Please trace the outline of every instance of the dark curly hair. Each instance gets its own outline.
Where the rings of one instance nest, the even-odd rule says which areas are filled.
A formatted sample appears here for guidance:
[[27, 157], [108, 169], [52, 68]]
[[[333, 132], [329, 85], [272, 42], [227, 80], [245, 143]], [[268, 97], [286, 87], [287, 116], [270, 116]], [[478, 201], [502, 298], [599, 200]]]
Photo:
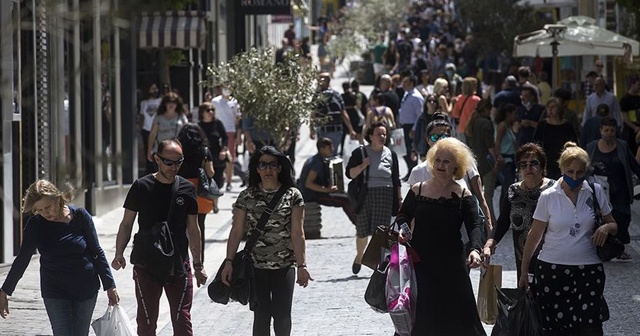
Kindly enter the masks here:
[[167, 110], [166, 105], [171, 102], [175, 102], [176, 104], [176, 109], [175, 109], [178, 114], [180, 114], [184, 113], [185, 108], [182, 100], [179, 95], [173, 92], [169, 92], [162, 97], [160, 105], [158, 107], [157, 111], [157, 115], [163, 115]]
[[190, 157], [197, 154], [202, 153], [203, 148], [208, 145], [208, 141], [206, 136], [204, 132], [200, 126], [194, 123], [188, 123], [182, 127], [178, 134], [177, 139], [182, 145], [184, 157]]
[[543, 170], [543, 176], [546, 171], [547, 157], [545, 152], [543, 148], [539, 145], [535, 143], [527, 143], [519, 147], [515, 154], [515, 160], [517, 164], [524, 157], [535, 156], [538, 161], [540, 162], [540, 166]]
[[276, 157], [281, 170], [278, 176], [278, 180], [282, 185], [283, 187], [288, 188], [295, 186], [295, 182], [293, 176], [293, 168], [290, 160], [284, 153], [272, 146], [264, 146], [256, 151], [251, 157], [249, 163], [249, 177], [248, 186], [251, 188], [257, 188], [262, 179], [258, 173], [258, 166], [260, 158], [264, 155], [268, 155]]

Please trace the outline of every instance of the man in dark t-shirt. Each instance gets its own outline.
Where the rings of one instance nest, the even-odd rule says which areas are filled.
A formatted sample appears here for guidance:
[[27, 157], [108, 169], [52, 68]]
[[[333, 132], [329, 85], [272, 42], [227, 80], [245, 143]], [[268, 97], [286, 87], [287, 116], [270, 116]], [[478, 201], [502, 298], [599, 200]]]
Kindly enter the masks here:
[[307, 160], [304, 165], [299, 180], [299, 188], [303, 195], [305, 202], [316, 202], [322, 205], [337, 207], [341, 207], [355, 226], [356, 221], [356, 217], [346, 194], [338, 192], [338, 187], [330, 183], [329, 171], [325, 165], [324, 160], [332, 155], [334, 149], [332, 140], [326, 137], [318, 138], [316, 146], [319, 152]]
[[[161, 142], [154, 156], [159, 171], [140, 178], [133, 183], [124, 204], [125, 212], [117, 234], [115, 255], [111, 266], [116, 270], [126, 267], [126, 260], [123, 255], [130, 238], [135, 218], [139, 215], [138, 220], [139, 230], [134, 239], [131, 260], [133, 267], [133, 276], [136, 286], [138, 334], [155, 334], [157, 324], [159, 301], [164, 289], [172, 311], [179, 313], [177, 318], [172, 320], [174, 335], [193, 335], [192, 325], [190, 319], [190, 309], [193, 296], [192, 274], [188, 250], [189, 246], [193, 257], [193, 268], [198, 287], [206, 283], [207, 276], [200, 259], [201, 251], [200, 231], [197, 222], [198, 211], [195, 187], [188, 180], [176, 175], [184, 159], [183, 153], [180, 143], [170, 138]], [[158, 228], [162, 234], [161, 246], [154, 238], [154, 233]], [[155, 259], [156, 254], [159, 249], [170, 261]], [[176, 192], [173, 196], [174, 184]]]

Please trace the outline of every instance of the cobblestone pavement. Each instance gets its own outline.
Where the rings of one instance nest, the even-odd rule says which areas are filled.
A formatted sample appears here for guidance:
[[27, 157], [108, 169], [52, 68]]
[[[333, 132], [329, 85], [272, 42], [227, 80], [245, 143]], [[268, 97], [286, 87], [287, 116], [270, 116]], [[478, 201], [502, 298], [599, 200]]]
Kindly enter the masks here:
[[[322, 207], [322, 239], [307, 241], [307, 261], [311, 275], [315, 279], [307, 288], [295, 287], [293, 313], [293, 335], [309, 336], [318, 335], [393, 335], [393, 328], [389, 315], [376, 313], [364, 302], [363, 295], [372, 271], [364, 267], [358, 276], [351, 274], [351, 264], [355, 255], [355, 229], [340, 209]], [[605, 335], [639, 335], [640, 325], [640, 271], [637, 266], [639, 259], [640, 219], [640, 205], [634, 203], [633, 212], [631, 262], [610, 262], [605, 264], [607, 278], [605, 294], [611, 311], [611, 320], [605, 324]], [[29, 335], [52, 335], [39, 290], [39, 258], [35, 256], [9, 302], [11, 315], [5, 320], [0, 320], [0, 335], [14, 336]], [[233, 302], [225, 306], [213, 303], [208, 297], [205, 286], [195, 290], [192, 313], [194, 330], [196, 335], [215, 335], [244, 336], [251, 335], [252, 314], [247, 307]], [[239, 181], [235, 181], [233, 190], [220, 199], [218, 214], [209, 214], [206, 221], [206, 256], [205, 267], [211, 280], [225, 256], [226, 240], [230, 229], [231, 205], [240, 191]], [[99, 217], [94, 217], [100, 241], [109, 261], [113, 258], [117, 229], [124, 211], [119, 208]], [[503, 265], [503, 287], [516, 287], [516, 276], [511, 237], [508, 233], [497, 250], [492, 262]], [[123, 306], [132, 319], [135, 315], [135, 298], [130, 264], [126, 269], [114, 273]], [[296, 169], [299, 173], [304, 160], [316, 152], [314, 141], [309, 141], [308, 130], [304, 129], [297, 150]], [[165, 299], [161, 299], [158, 335], [164, 336], [173, 335]], [[107, 296], [101, 291], [94, 314], [94, 319], [102, 315], [107, 306]], [[479, 270], [471, 270], [470, 278], [477, 292]], [[0, 268], [0, 279], [5, 280], [10, 264], [2, 264]], [[337, 88], [340, 84], [340, 80], [333, 80], [332, 85]], [[406, 169], [403, 160], [400, 160], [402, 174]], [[486, 325], [488, 335], [493, 327]], [[125, 253], [128, 259], [129, 247]]]

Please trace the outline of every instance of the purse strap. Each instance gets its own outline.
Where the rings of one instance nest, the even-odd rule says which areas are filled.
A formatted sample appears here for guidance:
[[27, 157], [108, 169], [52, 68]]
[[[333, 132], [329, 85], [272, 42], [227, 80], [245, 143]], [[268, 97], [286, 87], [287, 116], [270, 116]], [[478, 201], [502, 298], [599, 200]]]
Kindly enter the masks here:
[[276, 206], [279, 202], [286, 191], [287, 187], [281, 186], [277, 192], [274, 195], [269, 203], [264, 210], [255, 227], [252, 231], [250, 237], [246, 242], [244, 248], [245, 252], [249, 252], [252, 250], [258, 239], [262, 234], [267, 222]]
[[596, 195], [595, 190], [595, 186], [593, 182], [588, 182], [588, 183], [592, 190], [593, 202], [596, 225], [599, 226], [603, 224], [601, 209], [599, 205], [599, 202]]
[[[369, 166], [368, 164], [364, 172], [363, 173], [363, 184], [366, 188], [368, 182], [368, 178]], [[361, 145], [360, 147], [362, 158], [363, 162], [364, 160], [364, 159], [368, 157], [367, 154], [365, 147]]]

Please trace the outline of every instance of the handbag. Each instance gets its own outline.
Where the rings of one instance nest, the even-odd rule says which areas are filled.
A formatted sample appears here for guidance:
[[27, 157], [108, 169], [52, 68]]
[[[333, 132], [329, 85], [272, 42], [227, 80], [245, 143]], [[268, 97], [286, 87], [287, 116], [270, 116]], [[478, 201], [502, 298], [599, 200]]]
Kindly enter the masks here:
[[[617, 257], [624, 252], [625, 247], [623, 243], [617, 238], [610, 234], [609, 234], [603, 246], [597, 246], [597, 254], [599, 258], [603, 261], [608, 261]], [[593, 202], [595, 219], [596, 223], [596, 228], [604, 224], [603, 221], [601, 210], [595, 191], [595, 185], [591, 182], [589, 182], [589, 185], [592, 189]]]
[[172, 220], [174, 205], [176, 201], [179, 183], [179, 177], [176, 178], [172, 186], [171, 199], [168, 213], [166, 221], [154, 223], [151, 228], [138, 231], [134, 237], [133, 249], [130, 256], [130, 260], [131, 264], [140, 266], [153, 278], [161, 284], [167, 283], [175, 265], [175, 247], [173, 239], [173, 235], [169, 224]]
[[495, 288], [500, 288], [502, 285], [502, 265], [490, 265], [486, 268], [482, 268], [481, 272], [478, 292], [477, 305], [478, 313], [481, 321], [487, 324], [495, 324], [498, 314], [497, 293]]
[[[214, 200], [224, 195], [224, 192], [220, 190], [217, 184], [213, 179], [208, 177], [204, 168], [200, 167], [198, 170], [198, 187], [197, 185], [198, 196]], [[205, 157], [207, 157], [208, 149], [206, 146], [204, 150]]]
[[395, 221], [391, 226], [381, 225], [376, 228], [366, 248], [362, 258], [361, 263], [375, 271], [381, 262], [383, 254], [390, 249], [393, 244], [398, 241], [398, 234], [396, 229], [398, 224]]
[[[363, 206], [366, 195], [368, 189], [367, 185], [368, 181], [368, 176], [369, 166], [362, 172], [362, 174], [353, 179], [349, 183], [347, 192], [350, 203], [352, 208], [355, 213], [359, 213]], [[367, 153], [363, 146], [359, 147], [362, 155], [362, 159], [367, 158]]]
[[542, 331], [538, 307], [532, 293], [519, 288], [504, 288], [494, 287], [497, 294], [498, 314], [497, 320], [491, 334], [493, 336], [542, 336]]
[[380, 313], [384, 313], [388, 312], [385, 290], [388, 267], [390, 259], [390, 254], [386, 252], [386, 255], [382, 262], [376, 268], [372, 274], [365, 292], [364, 297], [365, 301], [370, 305], [373, 310]]
[[214, 302], [226, 305], [230, 300], [236, 301], [244, 305], [249, 304], [250, 310], [255, 311], [258, 307], [258, 301], [256, 284], [254, 280], [255, 269], [250, 255], [268, 220], [276, 206], [286, 191], [286, 188], [281, 186], [264, 210], [255, 227], [251, 231], [243, 249], [237, 252], [232, 262], [233, 268], [231, 286], [228, 286], [222, 282], [222, 272], [226, 261], [223, 261], [214, 279], [208, 286], [208, 295]]

